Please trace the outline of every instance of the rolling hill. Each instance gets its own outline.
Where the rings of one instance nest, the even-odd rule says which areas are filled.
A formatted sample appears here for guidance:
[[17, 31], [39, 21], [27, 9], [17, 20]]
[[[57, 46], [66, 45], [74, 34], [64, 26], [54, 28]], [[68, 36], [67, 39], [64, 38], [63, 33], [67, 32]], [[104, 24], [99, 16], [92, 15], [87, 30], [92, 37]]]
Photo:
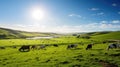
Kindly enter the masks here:
[[92, 38], [95, 39], [108, 40], [120, 40], [120, 31], [115, 31], [113, 32], [101, 33], [102, 32], [99, 33], [97, 32], [92, 35]]
[[120, 40], [120, 31], [102, 31], [100, 32], [92, 32], [79, 34], [76, 35], [80, 37], [78, 38], [86, 37], [90, 37], [91, 39], [102, 40]]
[[0, 28], [0, 39], [7, 39], [20, 38], [32, 37], [39, 36], [48, 36], [59, 35], [55, 33], [47, 33], [35, 32], [31, 32], [21, 31], [15, 30], [4, 28]]

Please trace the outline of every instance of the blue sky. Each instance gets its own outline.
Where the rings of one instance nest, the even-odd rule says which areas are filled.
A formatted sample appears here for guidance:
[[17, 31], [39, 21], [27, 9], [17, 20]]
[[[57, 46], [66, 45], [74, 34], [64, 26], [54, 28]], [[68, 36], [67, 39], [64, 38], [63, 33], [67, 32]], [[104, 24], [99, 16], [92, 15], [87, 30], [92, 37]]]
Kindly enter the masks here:
[[[12, 29], [28, 31], [43, 32], [59, 32], [63, 33], [76, 32], [84, 32], [103, 31], [113, 31], [120, 30], [120, 0], [0, 0], [0, 27], [10, 28]], [[42, 12], [42, 14], [38, 16], [38, 15], [33, 16], [34, 10], [36, 13], [36, 9], [33, 8], [35, 8], [40, 9]], [[39, 17], [43, 17], [41, 18], [39, 20]]]

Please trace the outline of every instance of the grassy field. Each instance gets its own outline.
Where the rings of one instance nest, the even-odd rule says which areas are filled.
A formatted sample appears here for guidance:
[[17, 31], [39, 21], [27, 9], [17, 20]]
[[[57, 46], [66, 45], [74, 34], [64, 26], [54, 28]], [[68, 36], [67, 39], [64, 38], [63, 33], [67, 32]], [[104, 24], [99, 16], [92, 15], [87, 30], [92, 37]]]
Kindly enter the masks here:
[[[103, 64], [111, 64], [118, 65], [118, 67], [120, 67], [120, 49], [116, 49], [106, 50], [107, 47], [109, 43], [102, 44], [104, 43], [101, 43], [105, 40], [120, 40], [120, 35], [119, 37], [120, 32], [110, 32], [112, 33], [98, 35], [94, 35], [89, 39], [80, 38], [76, 38], [76, 36], [61, 36], [60, 38], [46, 39], [31, 40], [23, 39], [1, 39], [0, 41], [0, 45], [1, 47], [5, 47], [5, 49], [0, 49], [0, 67], [103, 67]], [[22, 52], [18, 51], [21, 45], [43, 45], [41, 44], [45, 45], [47, 44], [51, 46], [47, 46], [46, 49], [42, 49], [38, 50], [37, 49], [33, 50], [31, 50], [28, 52]], [[78, 46], [77, 48], [69, 49], [65, 49], [68, 47], [66, 46], [72, 43], [74, 44], [78, 44]], [[88, 43], [89, 44], [91, 43], [95, 43], [95, 44], [91, 50], [85, 50], [85, 49]], [[56, 44], [60, 45], [58, 47], [52, 46], [52, 44]], [[17, 46], [17, 48], [13, 48], [12, 46]]]
[[86, 44], [84, 45], [80, 45], [79, 43], [79, 46], [75, 49], [70, 49], [68, 50], [66, 49], [67, 45], [61, 45], [58, 47], [50, 46], [45, 49], [47, 50], [41, 49], [43, 50], [32, 50], [29, 52], [19, 52], [18, 49], [20, 47], [15, 48], [11, 48], [9, 47], [4, 50], [0, 50], [1, 54], [0, 52], [0, 67], [38, 67], [42, 66], [49, 67], [69, 67], [76, 66], [74, 65], [81, 67], [79, 66], [84, 67], [102, 67], [102, 66], [99, 61], [102, 60], [106, 61], [107, 62], [115, 64], [120, 66], [120, 62], [119, 57], [120, 59], [120, 50], [118, 49], [116, 49], [108, 51], [106, 49], [107, 45], [105, 44], [97, 44], [94, 46], [92, 50], [85, 50], [86, 46]]

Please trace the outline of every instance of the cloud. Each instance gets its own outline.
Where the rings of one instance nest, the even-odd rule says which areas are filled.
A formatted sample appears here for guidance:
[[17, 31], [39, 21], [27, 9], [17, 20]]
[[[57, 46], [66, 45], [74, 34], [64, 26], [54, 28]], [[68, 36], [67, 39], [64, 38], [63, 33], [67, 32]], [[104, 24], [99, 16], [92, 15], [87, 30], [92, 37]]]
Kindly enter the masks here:
[[67, 25], [53, 26], [41, 25], [35, 26], [37, 25], [17, 25], [19, 24], [15, 25], [0, 25], [1, 26], [7, 28], [18, 30], [26, 31], [39, 32], [50, 32], [61, 33], [65, 33], [80, 32], [86, 32], [101, 31], [111, 31], [120, 30], [120, 25], [117, 24], [107, 23], [107, 21], [102, 21], [99, 23], [94, 23], [84, 24], [72, 26], [73, 25]]
[[104, 20], [99, 22], [101, 23], [99, 24], [104, 24], [108, 22]]
[[120, 25], [117, 23], [120, 23], [120, 21], [118, 20], [115, 20], [111, 21], [101, 21], [101, 22], [97, 24], [100, 29], [107, 30], [120, 30]]
[[113, 20], [112, 23], [116, 24], [120, 23], [120, 20]]
[[67, 16], [73, 17], [77, 17], [81, 18], [82, 16], [75, 14], [71, 14]]
[[120, 30], [120, 25], [108, 24], [101, 24], [99, 27], [104, 30]]
[[92, 14], [94, 16], [99, 16], [104, 15], [104, 12], [98, 12], [100, 13]]
[[99, 8], [90, 8], [89, 10], [95, 11], [99, 10]]
[[96, 14], [98, 15], [104, 15], [104, 13], [102, 12], [98, 13]]
[[118, 5], [115, 3], [113, 3], [112, 6], [114, 6], [114, 7]]
[[113, 27], [113, 25], [111, 24], [102, 24], [98, 27], [102, 29], [109, 28]]

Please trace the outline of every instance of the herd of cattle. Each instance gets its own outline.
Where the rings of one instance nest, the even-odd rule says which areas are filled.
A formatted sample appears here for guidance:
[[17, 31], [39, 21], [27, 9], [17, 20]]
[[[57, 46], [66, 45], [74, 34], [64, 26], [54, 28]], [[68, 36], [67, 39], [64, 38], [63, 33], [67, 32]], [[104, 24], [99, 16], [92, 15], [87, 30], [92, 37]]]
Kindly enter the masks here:
[[[21, 52], [27, 52], [31, 50], [38, 49], [38, 50], [42, 49], [46, 49], [47, 46], [51, 46], [49, 45], [24, 45], [20, 47], [19, 50]], [[107, 50], [115, 48], [120, 48], [120, 44], [115, 43], [111, 43], [113, 44], [109, 44], [107, 47]], [[71, 44], [67, 45], [66, 49], [72, 49], [72, 48], [76, 49], [78, 46], [78, 44]], [[84, 49], [88, 50], [93, 49], [91, 48], [95, 45], [93, 44], [88, 44], [86, 48]], [[57, 44], [53, 44], [54, 47], [59, 47], [59, 45]], [[16, 46], [12, 46], [12, 48], [18, 48]], [[0, 49], [5, 49], [5, 47], [0, 47]]]
[[[39, 49], [37, 50], [42, 49], [47, 49], [45, 48], [49, 45], [38, 45], [40, 46], [36, 45], [31, 45], [33, 46], [28, 45], [24, 45], [20, 47], [19, 50], [21, 52], [27, 52], [31, 50], [29, 49], [33, 50], [31, 49]], [[113, 43], [108, 45], [107, 50], [115, 48], [120, 48], [120, 44], [117, 44]], [[65, 49], [77, 48], [78, 45], [76, 44], [71, 44], [66, 46], [68, 47]], [[89, 50], [93, 48], [91, 47], [95, 44], [88, 44], [86, 48], [86, 50]], [[53, 44], [54, 47], [58, 47], [58, 45], [57, 44]]]

